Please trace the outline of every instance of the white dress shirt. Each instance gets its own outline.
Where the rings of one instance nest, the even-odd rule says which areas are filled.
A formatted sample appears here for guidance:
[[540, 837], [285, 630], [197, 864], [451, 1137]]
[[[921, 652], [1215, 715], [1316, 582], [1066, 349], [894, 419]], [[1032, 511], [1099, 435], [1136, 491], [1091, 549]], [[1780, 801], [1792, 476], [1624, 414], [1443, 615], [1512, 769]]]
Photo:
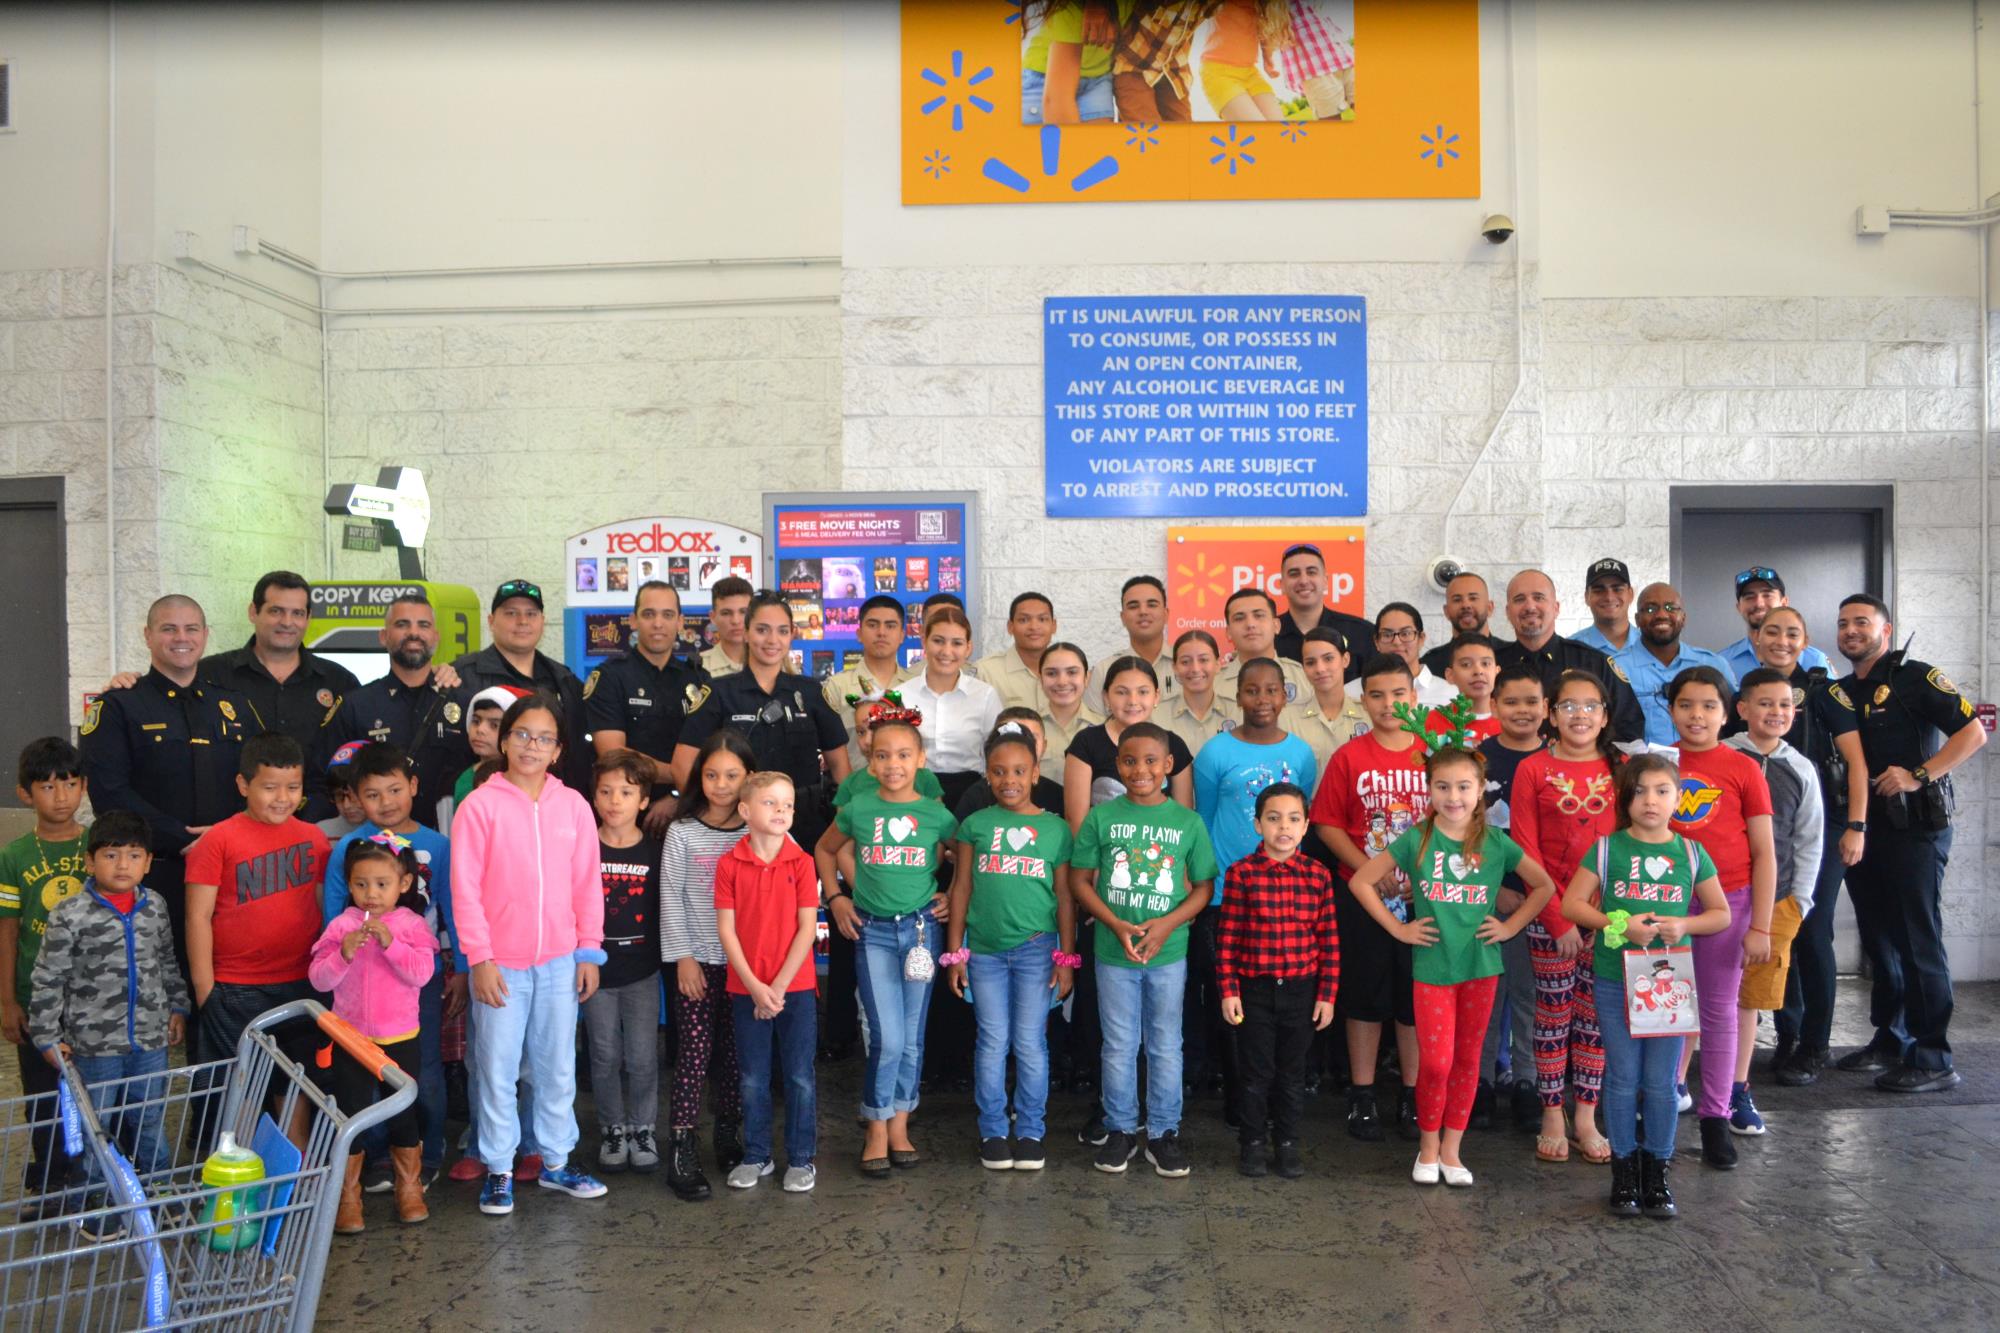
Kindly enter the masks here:
[[984, 772], [984, 745], [1003, 705], [994, 687], [961, 670], [955, 688], [941, 695], [930, 687], [926, 673], [921, 670], [897, 687], [905, 706], [919, 709], [924, 716], [920, 731], [926, 750], [926, 765], [936, 773]]
[[[1413, 679], [1413, 687], [1418, 703], [1424, 707], [1441, 708], [1450, 705], [1458, 696], [1460, 691], [1448, 682], [1420, 666]], [[1358, 679], [1345, 683], [1345, 693], [1351, 698], [1360, 699], [1362, 691], [1362, 681]]]

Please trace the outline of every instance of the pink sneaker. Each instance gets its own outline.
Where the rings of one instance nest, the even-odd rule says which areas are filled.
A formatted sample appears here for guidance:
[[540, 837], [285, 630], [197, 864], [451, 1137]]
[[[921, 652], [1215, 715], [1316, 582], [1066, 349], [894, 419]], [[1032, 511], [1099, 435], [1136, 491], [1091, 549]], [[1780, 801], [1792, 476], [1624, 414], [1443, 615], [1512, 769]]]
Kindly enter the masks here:
[[477, 1159], [467, 1156], [460, 1159], [451, 1165], [447, 1173], [448, 1178], [453, 1181], [468, 1182], [482, 1180], [487, 1173], [485, 1164]]
[[530, 1154], [519, 1157], [513, 1177], [520, 1182], [534, 1182], [541, 1176], [544, 1164], [542, 1156], [538, 1154]]

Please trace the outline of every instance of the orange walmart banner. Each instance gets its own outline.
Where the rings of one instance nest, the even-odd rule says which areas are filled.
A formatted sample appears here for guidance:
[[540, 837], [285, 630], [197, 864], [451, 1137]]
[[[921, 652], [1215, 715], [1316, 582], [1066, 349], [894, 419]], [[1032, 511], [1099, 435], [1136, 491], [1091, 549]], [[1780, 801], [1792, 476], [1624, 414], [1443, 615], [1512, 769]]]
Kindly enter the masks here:
[[[1240, 199], [1471, 198], [1480, 194], [1479, 11], [1477, 0], [1180, 0], [1140, 9], [1124, 4], [1085, 7], [1073, 0], [903, 0], [901, 57], [902, 201], [905, 205]], [[1118, 75], [1137, 49], [1153, 52], [1149, 73]]]
[[1287, 609], [1280, 558], [1286, 548], [1299, 543], [1314, 543], [1324, 555], [1326, 603], [1334, 609], [1364, 617], [1365, 529], [1359, 525], [1314, 527], [1175, 526], [1167, 529], [1168, 639], [1170, 643], [1187, 629], [1204, 628], [1226, 645], [1222, 627], [1224, 602], [1233, 591], [1246, 586], [1262, 587], [1277, 600], [1281, 613]]

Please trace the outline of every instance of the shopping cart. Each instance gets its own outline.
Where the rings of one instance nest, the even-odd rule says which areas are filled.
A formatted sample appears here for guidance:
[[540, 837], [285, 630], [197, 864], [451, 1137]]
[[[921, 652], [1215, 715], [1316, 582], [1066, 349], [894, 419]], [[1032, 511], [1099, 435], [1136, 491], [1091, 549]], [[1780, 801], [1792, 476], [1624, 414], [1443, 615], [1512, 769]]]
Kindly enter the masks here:
[[[0, 1330], [198, 1329], [305, 1330], [313, 1324], [345, 1164], [360, 1135], [414, 1102], [416, 1083], [372, 1042], [313, 1001], [296, 1001], [258, 1016], [243, 1034], [236, 1058], [86, 1086], [74, 1067], [64, 1062], [59, 1095], [0, 1100]], [[351, 1118], [280, 1048], [274, 1030], [292, 1021], [310, 1021], [385, 1084], [390, 1094]], [[255, 1186], [204, 1186], [201, 1171], [218, 1129], [228, 1130], [241, 1145], [262, 1144], [268, 1174]], [[67, 1177], [46, 1180], [38, 1194], [21, 1194], [30, 1140], [48, 1132], [67, 1143], [72, 1164]], [[149, 1111], [162, 1119], [153, 1160], [131, 1161], [134, 1133]]]

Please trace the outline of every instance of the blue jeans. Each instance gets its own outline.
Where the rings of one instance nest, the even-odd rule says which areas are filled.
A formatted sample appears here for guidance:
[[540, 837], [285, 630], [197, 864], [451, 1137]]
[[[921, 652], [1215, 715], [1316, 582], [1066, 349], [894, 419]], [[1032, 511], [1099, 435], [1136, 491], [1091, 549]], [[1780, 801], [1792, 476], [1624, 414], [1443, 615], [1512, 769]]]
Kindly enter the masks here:
[[526, 1069], [533, 1137], [549, 1170], [563, 1167], [580, 1136], [574, 1113], [577, 1010], [575, 961], [564, 954], [528, 969], [499, 968], [508, 992], [499, 1009], [473, 1001], [476, 1020], [467, 1055], [472, 1074], [476, 1144], [489, 1173], [510, 1173], [522, 1134], [516, 1084]]
[[[1662, 1161], [1673, 1157], [1678, 1117], [1675, 1085], [1684, 1037], [1634, 1037], [1629, 1033], [1625, 983], [1593, 976], [1599, 1023], [1606, 1063], [1602, 1093], [1603, 1129], [1615, 1156], [1629, 1156], [1639, 1147]], [[1638, 1144], [1638, 1116], [1643, 1102], [1645, 1143]]]
[[[1108, 74], [1090, 78], [1079, 77], [1076, 95], [1079, 120], [1083, 122], [1113, 120], [1116, 106], [1112, 77]], [[1046, 78], [1045, 73], [1023, 68], [1022, 73], [1022, 124], [1041, 124]]]
[[1182, 1015], [1187, 966], [1185, 959], [1169, 964], [1136, 968], [1099, 961], [1096, 970], [1103, 1041], [1101, 1084], [1106, 1126], [1115, 1131], [1134, 1134], [1138, 1125], [1138, 1058], [1142, 1045], [1147, 1057], [1146, 1129], [1150, 1137], [1177, 1130], [1182, 1112]]
[[869, 1037], [861, 1110], [862, 1119], [885, 1120], [916, 1109], [931, 983], [904, 980], [904, 956], [917, 944], [919, 915], [925, 922], [923, 939], [934, 955], [941, 950], [943, 933], [940, 924], [927, 911], [889, 919], [861, 914], [862, 929], [857, 952], [857, 979]]
[[757, 1019], [752, 999], [743, 995], [729, 995], [739, 1064], [745, 1163], [761, 1164], [772, 1160], [773, 1118], [772, 1075], [774, 1045], [785, 1088], [785, 1144], [788, 1167], [811, 1165], [816, 1153], [816, 1085], [814, 1064], [817, 1046], [817, 1009], [815, 992], [806, 990], [786, 993], [784, 1007], [774, 1019]]
[[1053, 971], [1053, 934], [1043, 932], [1002, 953], [971, 955], [968, 966], [977, 1030], [974, 1057], [975, 1094], [981, 1139], [1008, 1136], [1006, 1062], [1011, 1047], [1016, 1069], [1014, 1134], [1021, 1139], [1044, 1139], [1049, 1067], [1046, 1036]]
[[[90, 1087], [91, 1102], [107, 1135], [125, 1151], [136, 1173], [144, 1177], [169, 1165], [161, 1131], [167, 1080], [162, 1076], [168, 1067], [168, 1050], [164, 1048], [98, 1056], [76, 1055], [71, 1059], [86, 1085], [111, 1084], [106, 1088]], [[95, 1155], [86, 1148], [84, 1155], [91, 1186], [104, 1184]]]

